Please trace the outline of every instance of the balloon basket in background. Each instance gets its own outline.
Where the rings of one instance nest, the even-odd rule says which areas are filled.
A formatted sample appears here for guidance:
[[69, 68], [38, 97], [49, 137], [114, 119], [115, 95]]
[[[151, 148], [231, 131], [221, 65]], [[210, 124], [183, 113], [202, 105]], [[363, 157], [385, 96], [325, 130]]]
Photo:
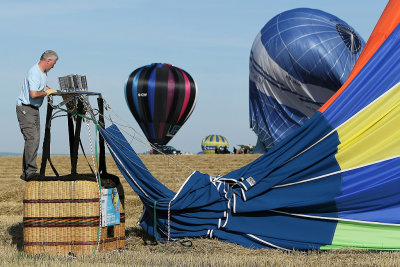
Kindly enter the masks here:
[[[105, 227], [101, 227], [100, 205], [99, 190], [98, 185], [93, 175], [75, 175], [76, 177], [68, 176], [61, 179], [51, 178], [49, 177], [37, 179], [27, 182], [25, 190], [23, 203], [24, 211], [23, 220], [24, 232], [24, 250], [31, 255], [41, 254], [58, 255], [86, 255], [93, 254], [97, 251], [110, 251], [123, 249], [125, 246], [125, 218], [123, 201], [124, 197], [123, 190], [121, 184], [113, 184], [118, 192], [117, 198], [121, 197], [121, 205], [119, 205], [119, 224]], [[102, 187], [102, 191], [106, 190], [107, 185]]]

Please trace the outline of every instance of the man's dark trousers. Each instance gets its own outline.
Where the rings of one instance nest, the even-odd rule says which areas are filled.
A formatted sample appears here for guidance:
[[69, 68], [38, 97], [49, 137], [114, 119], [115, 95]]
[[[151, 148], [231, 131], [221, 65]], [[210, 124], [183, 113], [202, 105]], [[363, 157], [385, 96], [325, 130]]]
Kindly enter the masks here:
[[37, 165], [36, 161], [38, 148], [39, 148], [40, 136], [40, 116], [39, 109], [35, 107], [27, 105], [18, 106], [17, 104], [16, 108], [16, 112], [21, 132], [23, 135], [25, 141], [24, 148], [22, 168], [22, 173], [21, 178], [24, 180], [33, 175], [37, 172]]

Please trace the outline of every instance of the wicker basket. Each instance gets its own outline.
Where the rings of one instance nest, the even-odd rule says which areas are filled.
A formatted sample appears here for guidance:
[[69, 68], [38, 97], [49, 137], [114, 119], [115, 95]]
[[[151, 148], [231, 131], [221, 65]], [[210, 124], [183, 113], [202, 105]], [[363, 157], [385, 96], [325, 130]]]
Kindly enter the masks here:
[[[98, 251], [104, 250], [108, 251], [125, 248], [125, 216], [123, 208], [123, 202], [121, 198], [120, 224], [99, 229], [100, 224], [99, 199], [98, 184], [94, 181], [80, 179], [67, 181], [61, 180], [53, 181], [49, 180], [29, 181], [26, 185], [24, 197], [24, 216], [23, 220], [24, 230], [24, 250], [29, 254], [65, 254], [72, 253], [76, 255], [80, 255], [91, 254], [95, 252], [97, 245], [99, 242]], [[101, 229], [101, 234], [98, 243], [98, 234]], [[123, 192], [118, 193], [123, 196]]]

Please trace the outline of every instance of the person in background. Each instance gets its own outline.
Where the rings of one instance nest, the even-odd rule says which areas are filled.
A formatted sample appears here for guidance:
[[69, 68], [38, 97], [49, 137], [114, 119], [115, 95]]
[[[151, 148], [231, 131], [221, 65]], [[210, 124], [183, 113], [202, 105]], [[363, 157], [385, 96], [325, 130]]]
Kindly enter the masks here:
[[30, 68], [24, 80], [21, 91], [18, 97], [16, 107], [16, 112], [21, 132], [25, 142], [24, 147], [21, 179], [26, 181], [37, 176], [37, 165], [36, 161], [40, 138], [40, 116], [39, 109], [42, 104], [45, 97], [57, 91], [47, 86], [47, 74], [55, 65], [58, 59], [57, 53], [51, 50], [46, 50], [41, 56], [39, 62]]

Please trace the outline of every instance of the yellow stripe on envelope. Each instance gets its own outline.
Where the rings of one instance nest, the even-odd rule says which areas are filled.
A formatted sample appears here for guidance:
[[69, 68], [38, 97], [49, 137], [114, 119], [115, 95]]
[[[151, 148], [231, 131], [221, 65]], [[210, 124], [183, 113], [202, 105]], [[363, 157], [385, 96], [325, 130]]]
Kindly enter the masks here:
[[394, 157], [400, 154], [400, 85], [397, 85], [379, 99], [352, 118], [344, 124], [340, 126], [337, 132], [341, 143], [338, 147], [336, 158], [342, 170], [364, 165]]

